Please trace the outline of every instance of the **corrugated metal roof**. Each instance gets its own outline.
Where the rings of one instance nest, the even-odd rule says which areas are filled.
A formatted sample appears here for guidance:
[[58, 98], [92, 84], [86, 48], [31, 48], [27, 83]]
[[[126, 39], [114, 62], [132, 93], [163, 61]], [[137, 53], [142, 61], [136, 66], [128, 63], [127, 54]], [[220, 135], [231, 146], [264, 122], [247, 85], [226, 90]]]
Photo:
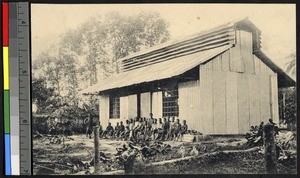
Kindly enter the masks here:
[[170, 47], [173, 45], [175, 45], [181, 42], [187, 41], [198, 37], [201, 36], [203, 36], [217, 31], [228, 28], [231, 28], [238, 24], [247, 24], [253, 28], [260, 32], [260, 30], [250, 21], [248, 17], [244, 18], [241, 18], [218, 26], [213, 28], [196, 33], [192, 35], [187, 36], [163, 43], [159, 44], [145, 50], [134, 53], [127, 56], [123, 58], [118, 59], [118, 61], [122, 61], [131, 58], [146, 54], [152, 52], [162, 49], [166, 47]]
[[233, 45], [228, 45], [216, 48], [180, 57], [167, 61], [151, 65], [141, 68], [126, 72], [121, 73], [110, 77], [103, 81], [80, 92], [80, 93], [85, 94], [89, 94], [107, 90], [112, 89], [124, 87], [148, 82], [170, 78], [182, 74], [187, 71], [203, 63], [229, 49]]

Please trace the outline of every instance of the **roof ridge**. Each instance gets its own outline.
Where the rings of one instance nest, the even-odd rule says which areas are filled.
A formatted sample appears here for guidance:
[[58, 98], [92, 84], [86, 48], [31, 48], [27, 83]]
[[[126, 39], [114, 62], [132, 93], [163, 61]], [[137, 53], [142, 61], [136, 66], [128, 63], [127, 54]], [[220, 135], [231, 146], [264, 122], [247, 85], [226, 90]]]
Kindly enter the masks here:
[[136, 52], [122, 58], [119, 58], [118, 61], [122, 61], [148, 53], [164, 48], [169, 46], [174, 45], [178, 43], [190, 40], [194, 38], [200, 37], [208, 34], [214, 32], [227, 28], [233, 27], [236, 23], [244, 21], [246, 21], [246, 20], [250, 22], [248, 17], [243, 17], [245, 18], [240, 18], [211, 28], [195, 33], [191, 35], [185, 36], [169, 41], [159, 44], [141, 51]]

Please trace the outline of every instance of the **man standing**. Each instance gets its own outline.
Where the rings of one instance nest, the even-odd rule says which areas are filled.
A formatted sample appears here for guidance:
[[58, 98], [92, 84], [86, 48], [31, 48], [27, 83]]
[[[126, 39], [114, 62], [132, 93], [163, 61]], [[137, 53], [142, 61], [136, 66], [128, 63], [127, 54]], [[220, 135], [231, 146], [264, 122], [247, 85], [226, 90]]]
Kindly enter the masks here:
[[169, 130], [168, 135], [168, 140], [173, 140], [174, 136], [174, 131], [175, 117], [173, 115], [171, 122], [170, 120], [170, 125], [169, 128], [170, 126]]
[[99, 120], [98, 124], [99, 122], [99, 137], [102, 138], [103, 134], [103, 128]]
[[165, 118], [163, 118], [164, 122], [163, 123], [163, 132], [161, 140], [165, 140], [167, 136], [169, 129], [169, 125], [170, 127], [168, 120]]
[[118, 137], [120, 133], [120, 128], [119, 123], [118, 121], [116, 127], [115, 125], [114, 137], [117, 138]]
[[85, 120], [86, 130], [86, 137], [92, 138], [91, 137], [91, 135], [93, 131], [93, 127], [94, 123], [93, 124], [93, 119], [89, 113], [89, 118], [88, 116]]
[[119, 131], [119, 135], [118, 136], [120, 137], [124, 135], [125, 133], [125, 126], [124, 126], [122, 121], [120, 122]]

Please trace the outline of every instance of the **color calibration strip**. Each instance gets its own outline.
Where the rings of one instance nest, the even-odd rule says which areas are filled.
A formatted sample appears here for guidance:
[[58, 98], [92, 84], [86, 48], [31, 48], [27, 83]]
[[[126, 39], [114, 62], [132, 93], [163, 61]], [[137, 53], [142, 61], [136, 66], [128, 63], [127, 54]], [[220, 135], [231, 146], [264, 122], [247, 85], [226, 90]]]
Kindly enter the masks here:
[[17, 51], [19, 62], [18, 68], [19, 76], [18, 74], [19, 80], [19, 123], [20, 157], [20, 175], [31, 175], [32, 171], [31, 148], [31, 104], [31, 88], [30, 61], [30, 33], [29, 2], [18, 2], [17, 4], [18, 10], [17, 14], [18, 24], [17, 32], [18, 42], [18, 46]]
[[19, 41], [17, 36], [18, 32], [18, 4], [15, 2], [10, 2], [9, 5], [9, 59], [10, 65], [9, 63], [10, 69], [9, 67], [10, 77], [10, 128], [11, 150], [11, 175], [20, 175], [20, 147], [19, 141], [20, 143], [19, 136], [19, 119], [20, 121], [19, 114], [19, 69], [18, 46]]
[[4, 139], [5, 145], [5, 174], [7, 175], [11, 175], [11, 152], [10, 131], [10, 91], [9, 70], [9, 5], [7, 2], [3, 2], [2, 5], [2, 28], [3, 35], [2, 33], [3, 43], [3, 67], [4, 95], [4, 125], [5, 141]]

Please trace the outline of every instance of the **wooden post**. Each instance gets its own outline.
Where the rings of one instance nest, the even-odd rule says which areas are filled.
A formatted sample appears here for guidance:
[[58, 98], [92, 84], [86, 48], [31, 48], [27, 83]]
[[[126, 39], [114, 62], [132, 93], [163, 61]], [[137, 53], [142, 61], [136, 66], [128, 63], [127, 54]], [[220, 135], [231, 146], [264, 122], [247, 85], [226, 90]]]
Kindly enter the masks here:
[[283, 100], [282, 98], [283, 102], [283, 110], [282, 108], [283, 112], [283, 118], [285, 121], [285, 111], [286, 103], [285, 99], [286, 101], [285, 97], [286, 99], [285, 95], [285, 91], [283, 91]]
[[93, 128], [94, 134], [94, 174], [100, 174], [100, 160], [99, 145], [100, 147], [99, 140], [99, 128], [100, 127], [96, 126]]
[[267, 173], [272, 174], [277, 173], [277, 167], [276, 162], [277, 164], [276, 154], [275, 137], [274, 129], [274, 125], [270, 123], [269, 123], [264, 126], [264, 137], [265, 155], [266, 169]]

